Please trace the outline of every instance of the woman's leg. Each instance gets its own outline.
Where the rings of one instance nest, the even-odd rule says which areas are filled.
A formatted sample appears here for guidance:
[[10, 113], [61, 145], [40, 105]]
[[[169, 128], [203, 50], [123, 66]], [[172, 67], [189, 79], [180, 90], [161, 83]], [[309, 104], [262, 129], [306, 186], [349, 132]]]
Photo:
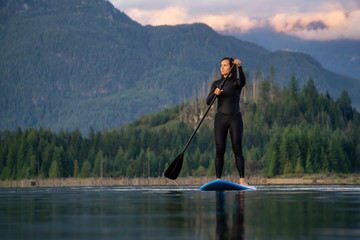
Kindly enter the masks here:
[[224, 163], [224, 156], [226, 148], [226, 141], [228, 129], [228, 125], [226, 117], [220, 114], [216, 113], [215, 117], [214, 128], [215, 137], [216, 149], [215, 166], [216, 174], [216, 178], [219, 179], [221, 178], [222, 171]]
[[230, 123], [230, 133], [233, 151], [235, 156], [235, 160], [238, 172], [239, 172], [240, 179], [240, 183], [244, 185], [247, 185], [244, 181], [244, 159], [242, 149], [242, 143], [243, 127], [243, 123], [241, 113], [239, 113], [232, 116]]

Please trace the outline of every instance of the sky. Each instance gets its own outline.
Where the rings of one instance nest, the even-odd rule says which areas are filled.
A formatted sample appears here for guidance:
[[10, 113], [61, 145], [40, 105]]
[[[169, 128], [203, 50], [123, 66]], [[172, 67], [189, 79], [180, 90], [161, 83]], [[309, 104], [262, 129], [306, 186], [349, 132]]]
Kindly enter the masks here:
[[246, 0], [160, 0], [109, 0], [116, 8], [125, 13], [135, 21], [143, 25], [167, 25], [188, 24], [201, 22], [208, 25], [217, 31], [226, 32], [233, 34], [247, 33], [261, 29], [267, 29], [308, 40], [317, 40], [322, 41], [344, 39], [360, 40], [360, 0]]

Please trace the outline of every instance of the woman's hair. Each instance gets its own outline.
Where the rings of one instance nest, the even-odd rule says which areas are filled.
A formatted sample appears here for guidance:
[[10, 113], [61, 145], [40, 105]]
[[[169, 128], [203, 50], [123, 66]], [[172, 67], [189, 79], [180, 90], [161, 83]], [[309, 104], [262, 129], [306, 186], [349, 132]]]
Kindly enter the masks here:
[[[225, 60], [228, 60], [230, 64], [230, 68], [231, 67], [235, 64], [233, 63], [234, 59], [230, 57], [224, 57], [221, 61], [221, 62]], [[237, 69], [238, 68], [234, 67], [231, 72], [231, 77], [236, 78], [237, 78]]]

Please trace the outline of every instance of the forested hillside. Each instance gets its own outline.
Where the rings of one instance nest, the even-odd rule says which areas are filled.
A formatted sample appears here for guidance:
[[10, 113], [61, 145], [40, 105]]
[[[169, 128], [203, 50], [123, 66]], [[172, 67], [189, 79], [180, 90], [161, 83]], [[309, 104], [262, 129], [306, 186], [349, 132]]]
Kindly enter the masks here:
[[307, 54], [281, 51], [272, 52], [251, 43], [239, 40], [234, 37], [221, 35], [204, 24], [189, 24], [174, 26], [143, 26], [133, 21], [124, 13], [114, 8], [108, 1], [102, 0], [1, 0], [0, 8], [0, 129], [33, 128], [41, 127], [55, 131], [62, 129], [72, 131], [78, 128], [84, 135], [92, 126], [95, 131], [119, 127], [146, 113], [150, 113], [195, 98], [218, 68], [220, 59], [225, 56], [239, 57], [252, 77], [260, 68], [264, 73], [274, 67], [276, 71], [275, 81], [281, 86], [286, 85], [291, 76], [295, 76], [302, 87], [311, 76], [320, 93], [325, 94], [327, 90], [332, 98], [337, 99], [343, 90], [347, 91], [352, 98], [354, 106], [360, 106], [360, 81], [326, 70], [315, 60]]
[[[274, 83], [273, 75], [269, 74], [266, 78], [249, 81], [243, 91], [241, 97], [241, 106], [244, 122], [243, 148], [246, 160], [246, 176], [261, 175], [272, 177], [281, 174], [300, 173], [358, 173], [360, 169], [360, 114], [351, 105], [351, 99], [345, 90], [336, 101], [328, 93], [320, 94], [316, 88], [313, 80], [309, 79], [301, 90], [297, 78], [292, 77], [289, 84], [283, 88]], [[85, 137], [79, 130], [54, 132], [48, 129], [36, 129], [32, 128], [2, 131], [0, 146], [0, 175], [2, 180], [9, 179], [73, 177], [77, 178], [94, 176], [117, 177], [153, 177], [162, 176], [165, 169], [180, 152], [206, 108], [204, 97], [142, 117], [123, 127], [102, 131], [91, 130]], [[215, 151], [212, 123], [215, 109], [214, 106], [185, 154], [183, 168], [180, 176], [214, 176], [215, 172], [213, 162]], [[229, 174], [237, 175], [230, 145], [228, 145], [225, 161], [224, 175]]]

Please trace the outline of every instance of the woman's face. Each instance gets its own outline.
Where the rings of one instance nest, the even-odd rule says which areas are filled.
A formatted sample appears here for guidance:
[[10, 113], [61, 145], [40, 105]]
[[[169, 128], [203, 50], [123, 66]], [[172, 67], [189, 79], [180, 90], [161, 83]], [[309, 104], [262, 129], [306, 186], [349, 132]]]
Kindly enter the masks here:
[[226, 59], [227, 60], [223, 60], [221, 63], [220, 71], [222, 76], [225, 77], [226, 77], [226, 76], [230, 71], [230, 61]]

